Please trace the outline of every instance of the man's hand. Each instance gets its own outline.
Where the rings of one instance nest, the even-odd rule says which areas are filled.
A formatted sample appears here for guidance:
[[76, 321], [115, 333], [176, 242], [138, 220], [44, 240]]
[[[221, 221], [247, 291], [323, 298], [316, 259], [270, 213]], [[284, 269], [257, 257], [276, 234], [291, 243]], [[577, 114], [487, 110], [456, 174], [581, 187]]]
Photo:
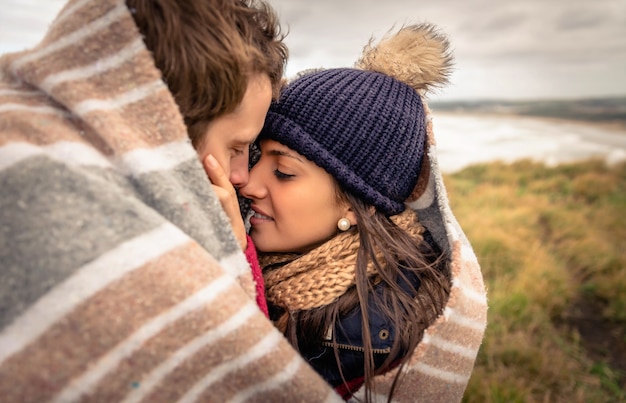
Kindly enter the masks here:
[[238, 198], [234, 187], [229, 180], [224, 171], [215, 158], [210, 154], [202, 161], [206, 173], [210, 180], [222, 206], [230, 220], [235, 235], [243, 251], [247, 246], [247, 242], [244, 222], [240, 212]]

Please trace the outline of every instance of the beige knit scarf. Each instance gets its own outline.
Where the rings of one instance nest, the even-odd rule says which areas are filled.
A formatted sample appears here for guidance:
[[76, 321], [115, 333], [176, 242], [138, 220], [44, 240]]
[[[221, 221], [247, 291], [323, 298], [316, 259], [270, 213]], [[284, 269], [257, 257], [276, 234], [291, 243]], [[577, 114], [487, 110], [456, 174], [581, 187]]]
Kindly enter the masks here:
[[[259, 254], [260, 264], [264, 271], [264, 278], [267, 298], [270, 303], [290, 311], [305, 310], [328, 305], [346, 292], [355, 282], [357, 252], [360, 244], [357, 231], [348, 231], [339, 234], [328, 241], [305, 254], [288, 253], [284, 254]], [[408, 233], [418, 242], [422, 241], [423, 226], [418, 223], [416, 211], [407, 208], [403, 213], [391, 217], [392, 221], [399, 227]], [[367, 268], [368, 276], [376, 276], [376, 271], [374, 264], [370, 261]], [[382, 255], [377, 252], [377, 258]]]

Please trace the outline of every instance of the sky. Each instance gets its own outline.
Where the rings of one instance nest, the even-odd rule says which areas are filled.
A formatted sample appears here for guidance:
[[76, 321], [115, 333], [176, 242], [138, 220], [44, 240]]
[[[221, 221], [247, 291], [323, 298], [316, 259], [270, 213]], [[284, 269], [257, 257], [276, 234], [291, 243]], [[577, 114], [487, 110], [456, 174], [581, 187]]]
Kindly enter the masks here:
[[[563, 99], [609, 96], [626, 96], [626, 0], [430, 0], [268, 0], [277, 11], [287, 35], [286, 42], [291, 52], [286, 75], [291, 76], [303, 69], [321, 67], [349, 67], [357, 60], [363, 47], [372, 38], [375, 42], [389, 31], [407, 24], [428, 22], [437, 26], [449, 39], [455, 59], [455, 68], [448, 86], [431, 95], [434, 100], [506, 99], [510, 100]], [[24, 49], [36, 43], [66, 0], [0, 0], [0, 53]]]

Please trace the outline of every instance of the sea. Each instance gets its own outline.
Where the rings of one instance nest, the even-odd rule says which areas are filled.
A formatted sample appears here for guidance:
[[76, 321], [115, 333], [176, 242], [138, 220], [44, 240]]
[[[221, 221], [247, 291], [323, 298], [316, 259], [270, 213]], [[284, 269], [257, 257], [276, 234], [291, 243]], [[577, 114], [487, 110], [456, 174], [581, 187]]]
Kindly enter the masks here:
[[601, 158], [608, 164], [616, 164], [626, 160], [626, 129], [600, 124], [565, 120], [506, 115], [460, 114], [446, 112], [433, 115], [433, 131], [437, 147], [437, 153], [441, 171], [445, 173], [453, 173], [473, 164], [497, 161], [508, 163], [524, 159], [529, 159], [551, 166], [563, 163], [580, 161], [592, 158]]

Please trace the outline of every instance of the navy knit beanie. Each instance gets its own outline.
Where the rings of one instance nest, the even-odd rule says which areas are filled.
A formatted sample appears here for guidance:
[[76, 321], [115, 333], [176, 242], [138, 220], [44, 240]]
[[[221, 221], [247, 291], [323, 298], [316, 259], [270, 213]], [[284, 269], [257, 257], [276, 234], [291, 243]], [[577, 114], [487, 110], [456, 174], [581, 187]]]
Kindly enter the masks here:
[[381, 73], [355, 69], [341, 68], [323, 70], [301, 76], [289, 84], [283, 91], [279, 99], [271, 105], [260, 137], [275, 140], [298, 152], [324, 169], [335, 178], [343, 189], [362, 199], [387, 215], [395, 215], [405, 210], [404, 202], [412, 192], [417, 182], [425, 149], [426, 134], [425, 115], [421, 99], [415, 89], [396, 79]]

